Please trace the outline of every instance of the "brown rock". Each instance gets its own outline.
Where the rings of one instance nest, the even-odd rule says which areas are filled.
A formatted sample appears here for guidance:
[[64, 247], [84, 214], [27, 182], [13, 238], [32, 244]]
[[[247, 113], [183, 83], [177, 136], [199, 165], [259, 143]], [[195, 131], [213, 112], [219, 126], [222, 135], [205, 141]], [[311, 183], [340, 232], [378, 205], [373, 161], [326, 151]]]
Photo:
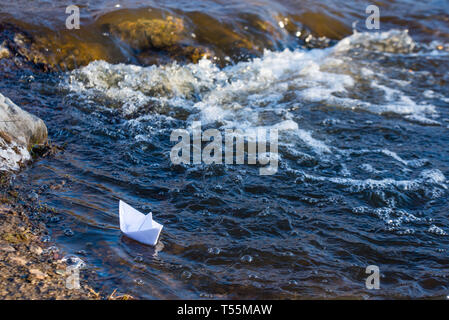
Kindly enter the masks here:
[[35, 116], [23, 110], [15, 104], [8, 98], [0, 94], [0, 107], [1, 113], [0, 119], [2, 122], [0, 125], [0, 129], [11, 137], [15, 137], [20, 142], [26, 145], [29, 147], [34, 144], [40, 144], [45, 142], [47, 138], [47, 129], [43, 121]]
[[31, 246], [30, 251], [35, 254], [37, 255], [41, 255], [43, 253], [43, 249], [41, 247], [37, 246]]
[[6, 42], [3, 42], [0, 46], [0, 59], [7, 58], [8, 58], [12, 55], [11, 54], [9, 50], [6, 46]]
[[135, 49], [144, 50], [144, 49], [155, 48], [160, 49], [169, 47], [174, 45], [181, 40], [184, 27], [182, 19], [169, 16], [165, 19], [146, 19], [144, 18], [131, 21], [124, 21], [116, 25], [111, 25], [110, 30], [111, 34], [115, 35]]
[[14, 256], [10, 258], [12, 261], [18, 264], [23, 266], [27, 264], [28, 262], [25, 258], [18, 256]]
[[45, 279], [45, 278], [47, 275], [38, 269], [29, 269], [30, 274], [32, 274], [36, 279], [41, 280]]
[[294, 16], [293, 18], [299, 21], [309, 29], [313, 32], [312, 33], [319, 37], [323, 36], [328, 38], [337, 39], [341, 39], [346, 36], [350, 35], [352, 32], [351, 28], [340, 21], [334, 18], [323, 13], [311, 12], [306, 12], [299, 16]]
[[[0, 206], [0, 293], [0, 300], [11, 299], [31, 300], [40, 299], [97, 299], [102, 298], [90, 291], [88, 287], [83, 286], [80, 290], [70, 290], [65, 287], [65, 278], [56, 272], [59, 268], [46, 259], [41, 259], [37, 256], [42, 249], [42, 243], [39, 241], [40, 237], [46, 230], [35, 224], [33, 220], [28, 219], [23, 207], [18, 205], [14, 209], [4, 206]], [[14, 241], [18, 241], [18, 244], [13, 246], [1, 240], [1, 239], [10, 238]], [[27, 245], [20, 238], [22, 234], [27, 234]]]
[[16, 251], [15, 248], [11, 247], [13, 246], [7, 245], [0, 245], [0, 250], [6, 252], [14, 252]]
[[31, 157], [28, 151], [36, 144], [43, 144], [47, 139], [47, 128], [45, 124], [42, 120], [20, 108], [9, 99], [0, 93], [0, 170], [15, 170], [19, 169], [21, 164], [31, 159]]

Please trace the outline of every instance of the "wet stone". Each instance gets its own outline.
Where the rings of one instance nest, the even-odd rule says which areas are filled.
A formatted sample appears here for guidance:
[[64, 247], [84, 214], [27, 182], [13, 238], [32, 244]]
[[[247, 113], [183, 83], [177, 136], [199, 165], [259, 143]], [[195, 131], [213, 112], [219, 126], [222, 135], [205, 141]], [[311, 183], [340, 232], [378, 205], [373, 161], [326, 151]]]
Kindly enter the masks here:
[[68, 236], [69, 237], [75, 236], [73, 235], [75, 234], [74, 231], [69, 228], [68, 228], [64, 230], [64, 235]]
[[29, 269], [30, 274], [34, 276], [36, 279], [41, 280], [45, 279], [45, 278], [47, 275], [38, 269]]
[[57, 223], [61, 220], [60, 217], [54, 216], [53, 216], [49, 218], [48, 221], [50, 223]]
[[48, 235], [44, 235], [46, 236], [41, 237], [41, 241], [45, 243], [45, 242], [49, 242], [51, 241], [51, 237]]
[[182, 279], [186, 280], [191, 278], [192, 277], [192, 273], [189, 271], [186, 270], [182, 272], [181, 277]]

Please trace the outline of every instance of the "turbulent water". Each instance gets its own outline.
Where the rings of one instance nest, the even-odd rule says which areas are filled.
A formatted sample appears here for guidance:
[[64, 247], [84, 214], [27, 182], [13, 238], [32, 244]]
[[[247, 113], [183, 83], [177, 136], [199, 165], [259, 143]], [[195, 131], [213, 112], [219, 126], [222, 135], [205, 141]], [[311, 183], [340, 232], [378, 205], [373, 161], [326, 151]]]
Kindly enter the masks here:
[[[221, 67], [211, 59], [203, 58], [197, 64], [172, 62], [164, 65], [143, 66], [96, 61], [69, 72], [48, 74], [28, 71], [8, 71], [0, 82], [1, 92], [46, 121], [53, 141], [65, 146], [65, 151], [37, 162], [17, 176], [17, 185], [38, 191], [40, 201], [59, 211], [45, 218], [57, 243], [86, 262], [86, 268], [97, 272], [97, 287], [108, 292], [115, 288], [140, 298], [355, 298], [446, 297], [449, 292], [448, 266], [449, 234], [447, 207], [448, 194], [449, 160], [449, 47], [444, 34], [448, 24], [444, 14], [437, 33], [425, 42], [427, 20], [423, 18], [416, 34], [401, 27], [411, 18], [404, 15], [395, 28], [378, 32], [355, 31], [326, 48], [283, 47], [266, 49], [258, 56]], [[275, 128], [279, 130], [279, 169], [273, 176], [261, 176], [257, 165], [231, 165], [227, 164], [175, 165], [170, 161], [171, 131], [188, 128], [198, 120], [204, 128], [230, 129]], [[118, 227], [118, 199], [122, 199], [144, 212], [152, 211], [154, 218], [165, 226], [156, 248], [141, 245], [123, 236]], [[382, 274], [380, 290], [366, 290], [367, 265], [378, 265]], [[416, 9], [431, 14], [447, 11], [447, 2], [437, 2], [431, 6]], [[201, 8], [207, 13], [225, 5], [218, 2]], [[271, 9], [289, 5], [270, 2], [267, 6]]]

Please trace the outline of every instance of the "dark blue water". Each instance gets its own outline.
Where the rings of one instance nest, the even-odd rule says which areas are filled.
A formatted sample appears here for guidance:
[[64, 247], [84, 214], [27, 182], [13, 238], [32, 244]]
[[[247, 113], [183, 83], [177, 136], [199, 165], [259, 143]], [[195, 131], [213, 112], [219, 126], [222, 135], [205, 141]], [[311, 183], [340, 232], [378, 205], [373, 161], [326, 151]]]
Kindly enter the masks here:
[[[145, 67], [96, 61], [86, 67], [62, 73], [44, 73], [31, 68], [18, 68], [9, 61], [0, 61], [0, 91], [46, 122], [52, 142], [64, 146], [64, 151], [36, 162], [17, 175], [16, 182], [22, 189], [38, 191], [40, 202], [56, 209], [57, 214], [49, 214], [47, 222], [53, 239], [68, 252], [80, 256], [97, 275], [95, 288], [110, 293], [114, 289], [141, 298], [361, 298], [446, 297], [449, 291], [448, 268], [449, 231], [447, 210], [449, 101], [447, 22], [447, 1], [436, 1], [404, 11], [411, 3], [382, 4], [386, 18], [381, 33], [364, 33], [362, 21], [357, 33], [335, 37], [328, 48], [313, 49], [292, 45], [291, 38], [279, 38], [280, 48], [271, 48], [255, 57], [235, 60], [223, 69], [205, 58], [197, 64], [154, 65]], [[229, 129], [274, 128], [279, 129], [279, 167], [275, 175], [261, 176], [257, 165], [174, 165], [170, 159], [172, 130], [189, 128], [193, 121], [201, 121], [203, 128]], [[118, 208], [120, 198], [143, 212], [152, 211], [155, 219], [164, 225], [159, 244], [155, 248], [142, 245], [123, 236], [119, 229]], [[220, 3], [190, 3], [185, 11], [196, 10], [209, 14], [220, 11], [227, 20], [245, 11], [262, 12], [267, 9], [282, 13], [293, 7], [300, 16], [310, 3], [260, 3], [243, 6]], [[347, 26], [364, 16], [364, 3], [339, 9], [327, 2], [310, 2], [316, 11], [337, 16]], [[380, 290], [366, 290], [367, 265], [378, 265], [382, 274]], [[113, 10], [102, 2], [91, 10]], [[141, 7], [139, 3], [129, 1], [122, 6]]]

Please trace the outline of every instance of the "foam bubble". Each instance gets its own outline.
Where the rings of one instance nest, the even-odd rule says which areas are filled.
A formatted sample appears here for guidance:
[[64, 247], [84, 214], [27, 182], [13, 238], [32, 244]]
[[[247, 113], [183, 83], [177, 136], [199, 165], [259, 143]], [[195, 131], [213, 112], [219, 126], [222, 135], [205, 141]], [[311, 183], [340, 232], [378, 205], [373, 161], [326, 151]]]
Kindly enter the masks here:
[[350, 187], [353, 190], [358, 192], [366, 190], [380, 190], [391, 189], [391, 187], [396, 187], [401, 189], [404, 191], [415, 191], [424, 188], [423, 183], [428, 182], [426, 183], [435, 184], [443, 187], [446, 189], [447, 187], [444, 183], [446, 180], [440, 170], [436, 169], [423, 170], [417, 179], [405, 180], [397, 180], [390, 178], [375, 180], [377, 179], [357, 179], [342, 177], [329, 177], [309, 174], [301, 171], [298, 171], [297, 173], [312, 181], [328, 181], [333, 183]]
[[435, 225], [431, 225], [428, 230], [428, 232], [434, 234], [444, 236], [448, 235], [449, 234], [442, 229], [443, 228], [438, 227]]

